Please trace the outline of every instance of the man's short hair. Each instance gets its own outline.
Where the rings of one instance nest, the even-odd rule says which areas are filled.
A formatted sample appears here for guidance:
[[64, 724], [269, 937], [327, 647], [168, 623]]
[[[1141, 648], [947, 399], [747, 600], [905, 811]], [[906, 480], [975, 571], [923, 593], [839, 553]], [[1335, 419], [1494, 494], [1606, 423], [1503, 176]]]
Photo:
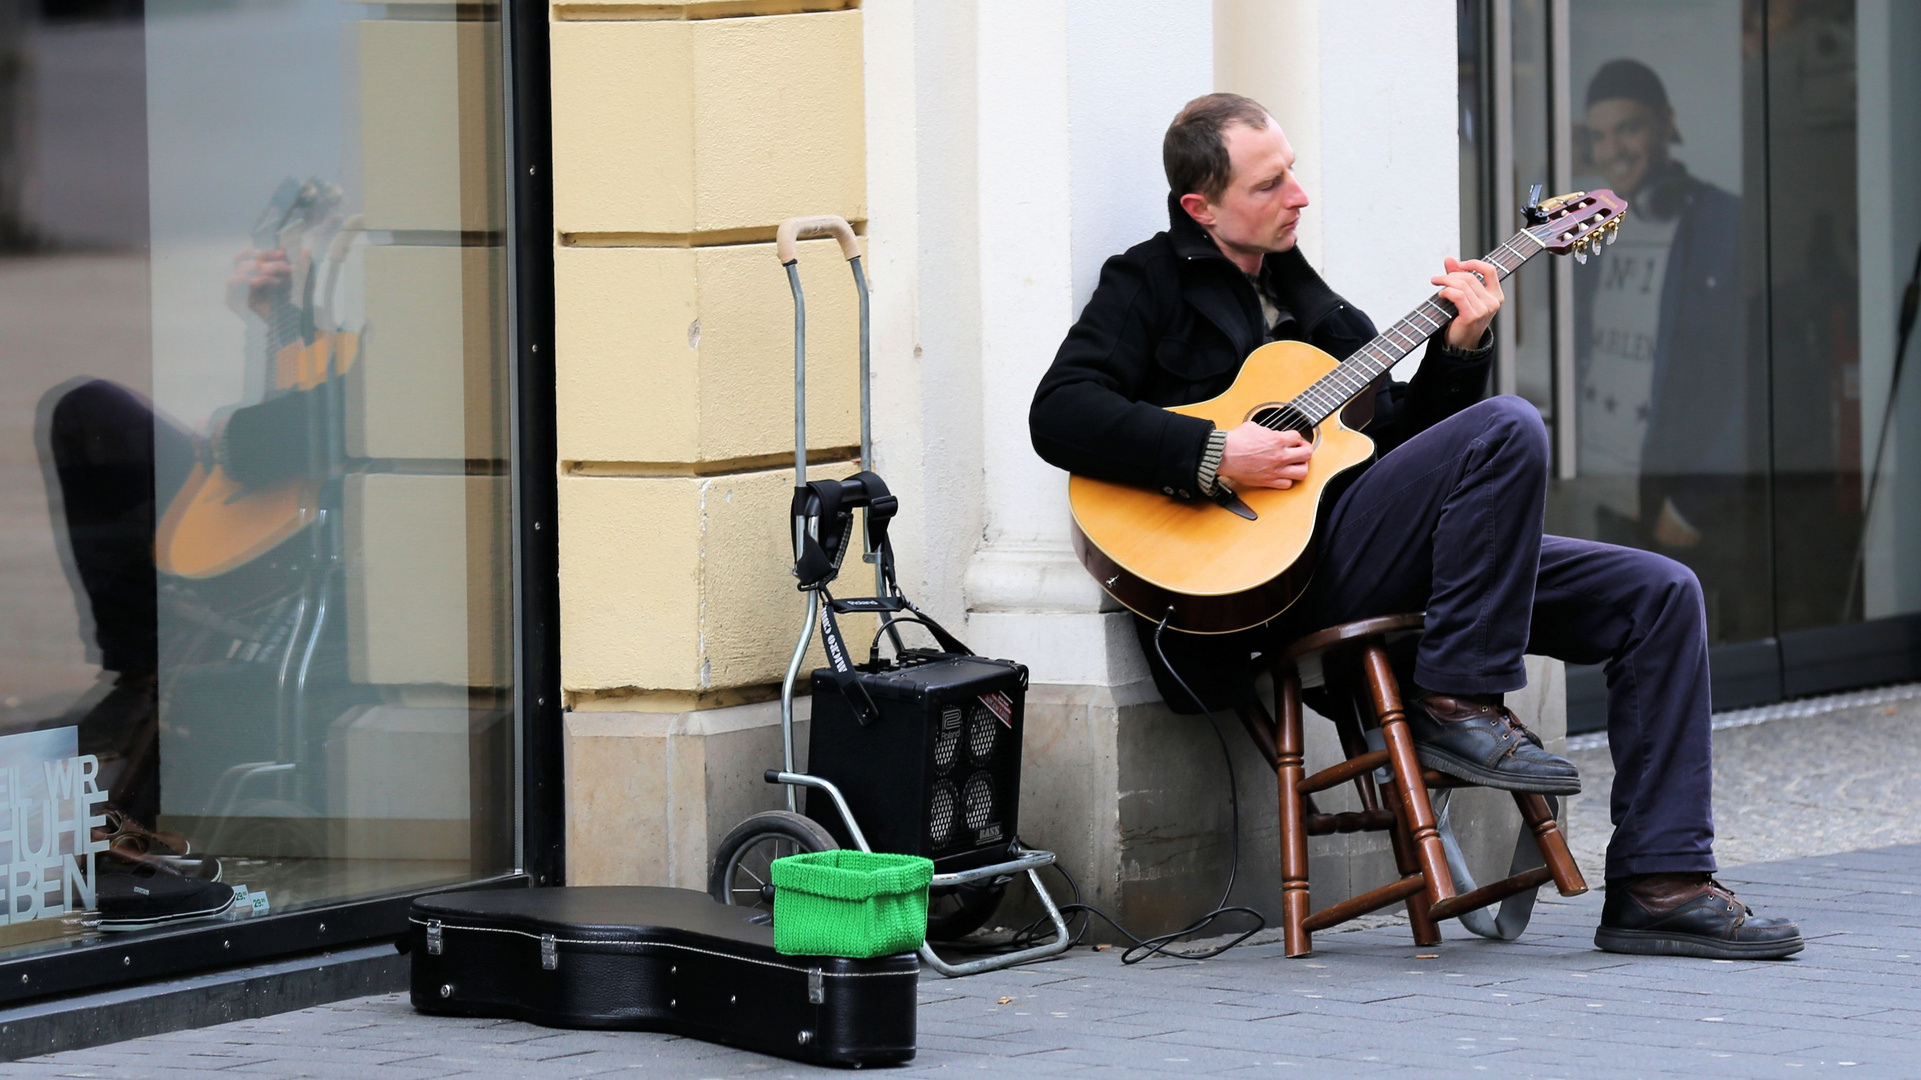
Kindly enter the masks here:
[[1233, 93], [1215, 93], [1199, 97], [1187, 103], [1169, 126], [1163, 140], [1163, 165], [1170, 188], [1175, 197], [1196, 192], [1212, 202], [1220, 197], [1230, 179], [1231, 163], [1223, 134], [1229, 125], [1238, 123], [1258, 131], [1275, 122], [1269, 112], [1253, 99]]

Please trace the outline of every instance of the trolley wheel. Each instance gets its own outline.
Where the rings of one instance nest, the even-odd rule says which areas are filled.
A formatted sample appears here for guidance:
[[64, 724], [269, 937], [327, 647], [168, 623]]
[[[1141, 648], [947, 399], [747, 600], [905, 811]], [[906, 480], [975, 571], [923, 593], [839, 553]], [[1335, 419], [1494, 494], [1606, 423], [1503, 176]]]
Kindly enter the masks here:
[[989, 882], [965, 884], [930, 890], [927, 935], [930, 940], [951, 941], [962, 937], [980, 928], [994, 915], [1004, 895], [1006, 878]]
[[724, 838], [714, 856], [709, 885], [710, 897], [723, 904], [772, 910], [774, 892], [769, 865], [774, 859], [802, 853], [814, 853], [838, 849], [839, 845], [823, 827], [806, 816], [787, 811], [767, 811], [754, 815], [737, 826]]

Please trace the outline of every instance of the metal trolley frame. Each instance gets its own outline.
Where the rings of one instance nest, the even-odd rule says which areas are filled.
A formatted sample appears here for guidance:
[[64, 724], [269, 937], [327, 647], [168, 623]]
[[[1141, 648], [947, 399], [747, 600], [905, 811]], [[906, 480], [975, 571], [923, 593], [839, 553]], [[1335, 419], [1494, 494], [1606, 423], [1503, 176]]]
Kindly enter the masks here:
[[[794, 300], [795, 440], [795, 485], [807, 484], [806, 393], [806, 311], [798, 264], [799, 239], [830, 236], [836, 239], [851, 269], [859, 300], [860, 452], [863, 467], [872, 469], [873, 457], [870, 373], [870, 303], [859, 243], [850, 225], [840, 217], [828, 215], [787, 219], [778, 227], [776, 253], [786, 272]], [[1055, 862], [1054, 852], [1022, 848], [1015, 840], [1005, 861], [953, 873], [937, 873], [930, 886], [938, 890], [989, 882], [1024, 872], [1054, 927], [1053, 940], [1018, 950], [958, 963], [948, 963], [927, 943], [918, 952], [923, 962], [946, 977], [958, 977], [1035, 961], [1063, 953], [1073, 941], [1064, 917], [1039, 876], [1038, 870]], [[766, 771], [766, 782], [786, 785], [788, 813], [798, 814], [797, 788], [806, 787], [824, 792], [838, 810], [856, 848], [872, 851], [841, 791], [829, 780], [799, 772], [795, 767], [794, 692], [820, 617], [821, 593], [809, 590], [804, 622], [781, 686], [780, 712], [783, 746], [783, 769]], [[874, 566], [876, 596], [887, 597], [890, 592], [880, 553], [873, 550], [863, 530], [863, 560]]]

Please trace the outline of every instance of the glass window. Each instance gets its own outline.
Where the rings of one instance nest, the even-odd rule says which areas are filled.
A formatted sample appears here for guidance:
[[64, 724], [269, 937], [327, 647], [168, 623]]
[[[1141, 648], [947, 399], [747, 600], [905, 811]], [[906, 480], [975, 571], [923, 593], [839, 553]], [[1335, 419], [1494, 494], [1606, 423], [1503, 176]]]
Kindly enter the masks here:
[[239, 4], [181, 0], [22, 0], [0, 4], [0, 627], [1, 949], [91, 944], [104, 935], [276, 912], [493, 875], [514, 867], [513, 734], [501, 82], [497, 7], [437, 0], [400, 6], [303, 0]]
[[[1463, 184], [1490, 170], [1496, 233], [1529, 183], [1615, 189], [1632, 203], [1617, 243], [1583, 266], [1519, 277], [1502, 339], [1503, 386], [1536, 401], [1554, 429], [1558, 460], [1547, 513], [1550, 530], [1659, 551], [1692, 566], [1704, 585], [1720, 705], [1921, 675], [1912, 643], [1921, 636], [1921, 563], [1902, 556], [1921, 543], [1921, 439], [1921, 391], [1901, 376], [1901, 300], [1921, 272], [1921, 209], [1908, 194], [1921, 170], [1921, 12], [1895, 0], [1485, 0], [1494, 33], [1462, 32], [1487, 50], [1492, 122]], [[1599, 691], [1596, 672], [1574, 672], [1569, 686]]]
[[[1866, 533], [1862, 554], [1850, 560], [1852, 579], [1839, 587], [1845, 617], [1880, 618], [1921, 610], [1921, 498], [1921, 388], [1912, 370], [1900, 378], [1898, 364], [1916, 362], [1911, 300], [1906, 335], [1902, 333], [1903, 298], [1921, 287], [1921, 204], [1914, 196], [1921, 174], [1921, 48], [1921, 6], [1889, 0], [1859, 0], [1853, 27], [1830, 18], [1830, 45], [1844, 52], [1851, 45], [1857, 67], [1852, 86], [1856, 214], [1859, 227], [1842, 237], [1859, 245], [1858, 315], [1838, 315], [1842, 325], [1857, 319], [1858, 366], [1830, 390], [1858, 426], [1859, 479], [1849, 479], [1839, 494], [1859, 497]], [[1801, 589], [1799, 575], [1783, 575], [1790, 588]], [[1829, 582], [1826, 607], [1832, 610], [1837, 593]], [[1832, 191], [1843, 179], [1829, 176], [1826, 186]], [[1829, 200], [1845, 200], [1845, 193], [1834, 192]], [[1794, 77], [1813, 78], [1812, 70]]]
[[1576, 535], [1660, 551], [1694, 568], [1706, 593], [1711, 643], [1766, 638], [1772, 631], [1766, 490], [1766, 407], [1765, 344], [1754, 331], [1752, 316], [1763, 310], [1759, 202], [1743, 197], [1763, 144], [1748, 125], [1747, 80], [1759, 61], [1744, 48], [1741, 0], [1575, 0], [1569, 6], [1569, 87], [1575, 188], [1610, 187], [1631, 203], [1617, 243], [1573, 271], [1573, 474], [1555, 484], [1556, 522]]

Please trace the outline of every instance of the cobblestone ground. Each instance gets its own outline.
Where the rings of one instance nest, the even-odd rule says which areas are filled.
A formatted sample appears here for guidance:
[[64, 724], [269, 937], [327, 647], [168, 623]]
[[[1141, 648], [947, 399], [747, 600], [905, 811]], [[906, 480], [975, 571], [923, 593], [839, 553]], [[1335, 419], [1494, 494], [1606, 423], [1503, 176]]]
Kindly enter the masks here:
[[[1318, 937], [1313, 958], [1287, 961], [1276, 944], [1251, 944], [1210, 962], [1158, 960], [1124, 968], [1116, 951], [1077, 950], [1058, 961], [956, 981], [922, 980], [918, 1058], [892, 1076], [984, 1075], [1462, 1077], [1912, 1077], [1921, 1074], [1921, 844], [1884, 844], [1921, 839], [1921, 816], [1900, 781], [1921, 767], [1910, 732], [1921, 703], [1911, 700], [1727, 728], [1717, 733], [1718, 806], [1726, 880], [1757, 908], [1798, 918], [1810, 944], [1790, 961], [1730, 963], [1612, 956], [1591, 948], [1601, 896], [1543, 897], [1529, 931], [1515, 944], [1486, 943], [1447, 923], [1442, 947], [1414, 948], [1399, 924]], [[438, 1020], [414, 1014], [403, 996], [389, 995], [2, 1065], [5, 1076], [126, 1078], [207, 1075], [413, 1080], [447, 1077], [552, 1080], [621, 1075], [700, 1078], [825, 1075], [829, 1072], [694, 1041], [652, 1034], [560, 1031], [511, 1022]], [[1604, 751], [1580, 751], [1592, 801], [1574, 806], [1573, 835], [1588, 848], [1605, 822]]]
[[[1714, 740], [1716, 853], [1722, 868], [1826, 853], [1921, 842], [1921, 702], [1921, 687], [1907, 686], [1717, 715]], [[1607, 810], [1614, 772], [1606, 744], [1589, 738], [1569, 753], [1584, 777], [1584, 792], [1570, 801], [1568, 836], [1581, 867], [1598, 880], [1612, 828]]]

